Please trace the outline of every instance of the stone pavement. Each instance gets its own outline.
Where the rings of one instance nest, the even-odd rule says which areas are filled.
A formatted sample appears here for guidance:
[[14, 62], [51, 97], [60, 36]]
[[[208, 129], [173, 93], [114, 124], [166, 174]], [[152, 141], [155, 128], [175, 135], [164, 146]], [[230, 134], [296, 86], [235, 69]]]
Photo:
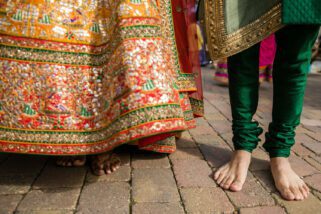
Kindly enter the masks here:
[[[170, 214], [191, 213], [274, 213], [291, 213], [314, 214], [321, 213], [321, 75], [310, 76], [306, 96], [306, 102], [302, 119], [302, 125], [298, 128], [297, 141], [292, 153], [291, 161], [295, 170], [309, 184], [312, 193], [306, 201], [300, 202], [289, 202], [282, 200], [274, 188], [269, 169], [268, 157], [261, 146], [254, 152], [254, 156], [247, 182], [242, 192], [234, 193], [220, 189], [211, 178], [212, 171], [229, 159], [232, 150], [231, 139], [231, 118], [227, 88], [216, 85], [212, 80], [213, 71], [204, 68], [204, 81], [206, 117], [198, 120], [198, 128], [184, 133], [182, 138], [178, 142], [178, 151], [170, 156], [156, 154], [144, 153], [126, 149], [118, 151], [122, 157], [123, 165], [116, 173], [110, 176], [94, 177], [86, 167], [74, 168], [59, 168], [54, 165], [54, 159], [50, 157], [0, 154], [0, 214], [7, 213], [47, 213], [51, 214], [92, 213], [133, 213], [138, 214], [151, 213], [155, 214], [162, 213]], [[255, 117], [266, 130], [271, 117], [272, 86], [266, 83], [261, 86], [261, 97], [258, 111]]]

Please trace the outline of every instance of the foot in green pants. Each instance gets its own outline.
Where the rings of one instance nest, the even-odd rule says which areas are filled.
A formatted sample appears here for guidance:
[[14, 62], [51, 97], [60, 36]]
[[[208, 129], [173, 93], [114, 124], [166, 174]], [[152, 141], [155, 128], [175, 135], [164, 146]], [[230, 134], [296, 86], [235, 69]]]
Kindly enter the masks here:
[[[288, 160], [291, 149], [294, 143], [295, 129], [300, 122], [300, 116], [302, 111], [304, 94], [311, 56], [312, 47], [319, 31], [319, 26], [305, 25], [297, 26], [287, 26], [275, 33], [277, 45], [277, 51], [274, 64], [273, 73], [274, 94], [273, 99], [272, 121], [269, 126], [269, 130], [266, 134], [266, 140], [263, 146], [269, 154], [271, 158], [271, 168], [275, 183], [277, 188], [283, 197], [288, 200], [302, 200], [306, 198], [309, 192], [308, 188], [295, 172], [292, 169]], [[263, 131], [257, 122], [252, 119], [257, 109], [258, 101], [259, 77], [259, 43], [246, 50], [229, 58], [228, 62], [229, 78], [230, 83], [229, 88], [233, 122], [233, 143], [236, 150], [233, 157], [230, 162], [218, 169], [214, 176], [214, 178], [221, 187], [235, 191], [240, 191], [245, 181], [248, 169], [251, 159], [251, 152], [256, 148], [259, 141], [259, 136]]]

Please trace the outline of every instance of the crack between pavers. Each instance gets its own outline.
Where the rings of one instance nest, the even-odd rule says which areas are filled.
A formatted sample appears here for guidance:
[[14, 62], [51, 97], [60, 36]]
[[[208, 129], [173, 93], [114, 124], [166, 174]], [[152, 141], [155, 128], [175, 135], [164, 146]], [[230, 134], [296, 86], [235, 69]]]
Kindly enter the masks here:
[[87, 167], [87, 169], [84, 177], [84, 179], [83, 183], [80, 189], [79, 195], [77, 199], [77, 201], [75, 207], [73, 211], [73, 213], [76, 213], [79, 205], [80, 203], [80, 198], [83, 192], [85, 186], [87, 182], [86, 181], [89, 171]]
[[174, 172], [172, 160], [168, 157], [168, 154], [167, 156], [168, 160], [169, 160], [171, 171], [173, 175], [175, 182], [180, 198], [180, 204], [182, 205], [184, 213], [187, 214], [187, 212], [183, 199], [181, 191], [181, 188], [179, 188], [178, 183], [176, 176]]
[[44, 170], [45, 168], [48, 164], [49, 160], [47, 159], [45, 163], [44, 163], [42, 168], [39, 171], [35, 177], [35, 178], [31, 184], [29, 189], [28, 190], [25, 194], [21, 194], [23, 195], [21, 199], [17, 205], [13, 213], [15, 214], [18, 213], [18, 210], [17, 210], [21, 203], [25, 198], [28, 193], [32, 190], [33, 190], [33, 187], [36, 181], [40, 176]]

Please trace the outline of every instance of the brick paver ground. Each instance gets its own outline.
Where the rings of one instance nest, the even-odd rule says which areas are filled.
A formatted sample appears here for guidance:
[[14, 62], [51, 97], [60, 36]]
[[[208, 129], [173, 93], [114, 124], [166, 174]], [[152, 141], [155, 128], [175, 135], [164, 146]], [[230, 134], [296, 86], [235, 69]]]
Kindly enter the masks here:
[[[122, 167], [115, 173], [109, 176], [96, 177], [91, 174], [87, 167], [69, 169], [55, 167], [53, 157], [28, 156], [0, 154], [0, 214], [9, 213], [61, 213], [66, 214], [77, 213], [81, 214], [92, 213], [133, 213], [137, 214], [154, 213], [178, 214], [183, 213], [240, 213], [244, 214], [257, 213], [291, 213], [313, 214], [321, 212], [321, 75], [309, 76], [303, 115], [296, 139], [297, 143], [293, 148], [291, 161], [296, 171], [304, 179], [311, 189], [311, 196], [304, 202], [289, 202], [282, 200], [275, 189], [269, 169], [268, 155], [264, 151], [261, 145], [253, 154], [253, 160], [247, 182], [242, 192], [236, 193], [224, 191], [215, 184], [211, 177], [214, 170], [229, 159], [232, 151], [231, 116], [227, 88], [219, 86], [212, 81], [213, 71], [205, 68], [203, 73], [206, 117], [197, 120], [198, 125], [196, 129], [185, 132], [177, 144], [178, 152], [169, 156], [163, 155], [138, 152], [127, 148], [119, 151], [123, 162]], [[272, 86], [265, 82], [260, 88], [260, 103], [255, 119], [259, 121], [265, 130], [271, 118], [271, 110]]]

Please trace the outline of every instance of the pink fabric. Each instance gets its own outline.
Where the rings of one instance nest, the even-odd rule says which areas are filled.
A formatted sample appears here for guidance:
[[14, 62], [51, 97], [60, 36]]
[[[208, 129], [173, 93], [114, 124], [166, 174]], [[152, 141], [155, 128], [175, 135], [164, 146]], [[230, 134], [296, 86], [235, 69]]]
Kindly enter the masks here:
[[271, 35], [261, 42], [260, 51], [260, 57], [259, 66], [265, 66], [272, 65], [274, 60], [276, 50], [276, 46], [275, 37], [273, 33], [272, 35]]

